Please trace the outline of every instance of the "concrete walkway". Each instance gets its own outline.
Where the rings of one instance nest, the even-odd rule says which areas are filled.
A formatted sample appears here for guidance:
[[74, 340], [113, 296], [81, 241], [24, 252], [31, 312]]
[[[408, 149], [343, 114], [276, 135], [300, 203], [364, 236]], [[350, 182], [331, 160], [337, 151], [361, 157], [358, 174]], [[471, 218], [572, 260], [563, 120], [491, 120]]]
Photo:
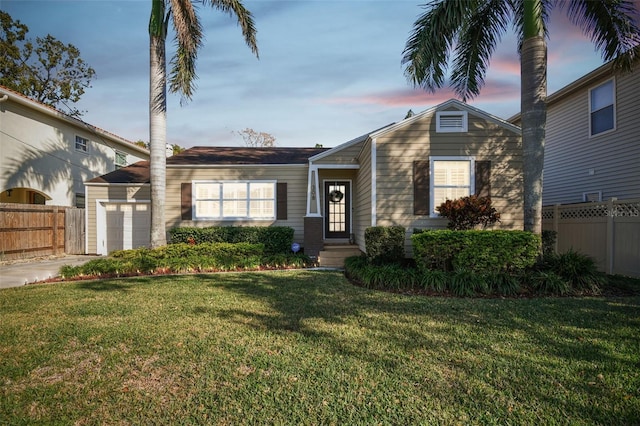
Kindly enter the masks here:
[[85, 263], [91, 260], [99, 258], [99, 256], [81, 255], [66, 255], [64, 256], [12, 261], [0, 264], [0, 289], [23, 286], [23, 285], [52, 278], [58, 276], [60, 268], [65, 265], [77, 266]]

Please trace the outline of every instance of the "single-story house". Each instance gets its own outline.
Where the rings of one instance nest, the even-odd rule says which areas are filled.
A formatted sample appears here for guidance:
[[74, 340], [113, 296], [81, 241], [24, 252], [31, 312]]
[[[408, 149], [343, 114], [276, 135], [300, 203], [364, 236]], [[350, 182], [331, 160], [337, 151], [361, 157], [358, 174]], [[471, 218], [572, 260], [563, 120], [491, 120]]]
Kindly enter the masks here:
[[[364, 234], [367, 227], [378, 225], [401, 225], [407, 229], [406, 250], [411, 255], [410, 236], [415, 228], [446, 228], [446, 220], [439, 217], [434, 208], [448, 198], [453, 199], [472, 194], [490, 195], [494, 206], [501, 214], [501, 221], [496, 227], [504, 229], [523, 229], [522, 161], [520, 128], [487, 113], [456, 100], [448, 101], [397, 123], [391, 124], [332, 148], [288, 148], [194, 147], [167, 159], [167, 196], [165, 210], [167, 230], [180, 226], [269, 225], [291, 226], [295, 231], [295, 239], [309, 256], [317, 256], [326, 243], [353, 244], [365, 252]], [[104, 254], [112, 250], [148, 245], [150, 195], [148, 162], [140, 162], [87, 182], [87, 252]]]

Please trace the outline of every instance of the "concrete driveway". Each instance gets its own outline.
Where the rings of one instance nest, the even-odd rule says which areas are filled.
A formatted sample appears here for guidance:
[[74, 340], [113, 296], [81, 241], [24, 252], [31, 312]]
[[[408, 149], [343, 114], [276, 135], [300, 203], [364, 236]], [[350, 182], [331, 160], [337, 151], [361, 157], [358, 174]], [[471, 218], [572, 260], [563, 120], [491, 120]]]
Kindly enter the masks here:
[[70, 265], [75, 266], [83, 264], [91, 260], [99, 258], [101, 256], [79, 255], [66, 255], [66, 256], [42, 258], [7, 262], [0, 264], [0, 289], [21, 286], [38, 281], [44, 280], [58, 276], [60, 268], [65, 265]]

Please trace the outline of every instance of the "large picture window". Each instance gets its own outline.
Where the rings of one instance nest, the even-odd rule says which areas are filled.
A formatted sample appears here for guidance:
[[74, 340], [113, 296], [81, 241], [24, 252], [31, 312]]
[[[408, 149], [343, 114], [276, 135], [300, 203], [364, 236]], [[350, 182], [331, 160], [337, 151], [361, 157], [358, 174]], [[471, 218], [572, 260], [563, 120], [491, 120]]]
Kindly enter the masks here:
[[194, 203], [195, 219], [275, 219], [276, 189], [276, 183], [264, 181], [212, 181], [208, 182], [194, 182]]
[[590, 132], [591, 136], [611, 130], [615, 128], [615, 111], [614, 80], [610, 80], [590, 90]]
[[432, 217], [439, 217], [435, 209], [448, 199], [452, 200], [471, 195], [474, 193], [474, 160], [470, 157], [432, 157], [430, 160], [430, 168], [431, 172], [430, 183], [430, 191], [431, 197], [430, 204]]

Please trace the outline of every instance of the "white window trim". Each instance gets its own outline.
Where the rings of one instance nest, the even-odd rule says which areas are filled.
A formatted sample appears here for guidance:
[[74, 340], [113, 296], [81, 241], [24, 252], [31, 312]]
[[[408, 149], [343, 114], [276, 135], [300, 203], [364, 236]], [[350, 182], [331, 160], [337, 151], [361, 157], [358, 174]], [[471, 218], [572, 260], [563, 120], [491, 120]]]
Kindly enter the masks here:
[[[597, 85], [590, 88], [588, 92], [588, 98], [589, 108], [588, 112], [589, 124], [589, 138], [598, 137], [613, 132], [617, 129], [617, 115], [616, 80], [613, 76], [612, 78], [602, 82]], [[594, 111], [592, 111], [592, 91], [610, 82], [613, 82], [612, 92], [613, 98], [613, 127], [608, 130], [594, 134], [592, 134], [592, 115]]]
[[[436, 114], [436, 133], [464, 133], [468, 132], [468, 115], [467, 111], [437, 111]], [[440, 126], [440, 116], [462, 116], [462, 128], [443, 127]]]
[[439, 161], [470, 161], [470, 195], [475, 194], [475, 157], [471, 156], [431, 156], [429, 159], [430, 162], [429, 167], [429, 194], [430, 216], [432, 218], [441, 218], [435, 210], [434, 191], [434, 162]]
[[[74, 148], [76, 152], [80, 152], [86, 154], [88, 153], [89, 143], [89, 139], [86, 138], [79, 135], [75, 135], [74, 142]], [[83, 149], [78, 149], [78, 138], [79, 138], [85, 141], [84, 147], [84, 151]]]
[[[277, 212], [277, 180], [194, 180], [192, 183], [192, 220], [195, 221], [271, 221], [276, 220]], [[266, 183], [273, 184], [274, 195], [273, 199], [274, 207], [273, 216], [269, 217], [259, 217], [255, 218], [247, 216], [239, 216], [229, 217], [218, 216], [214, 217], [210, 216], [198, 216], [197, 212], [196, 203], [198, 201], [196, 189], [196, 184], [220, 184], [220, 196], [219, 200], [221, 201], [220, 208], [222, 213], [223, 206], [222, 199], [223, 184], [240, 183], [248, 184], [255, 183]], [[247, 212], [250, 212], [249, 203], [251, 199], [248, 191], [247, 196]], [[258, 199], [261, 200], [268, 200], [266, 199]]]

